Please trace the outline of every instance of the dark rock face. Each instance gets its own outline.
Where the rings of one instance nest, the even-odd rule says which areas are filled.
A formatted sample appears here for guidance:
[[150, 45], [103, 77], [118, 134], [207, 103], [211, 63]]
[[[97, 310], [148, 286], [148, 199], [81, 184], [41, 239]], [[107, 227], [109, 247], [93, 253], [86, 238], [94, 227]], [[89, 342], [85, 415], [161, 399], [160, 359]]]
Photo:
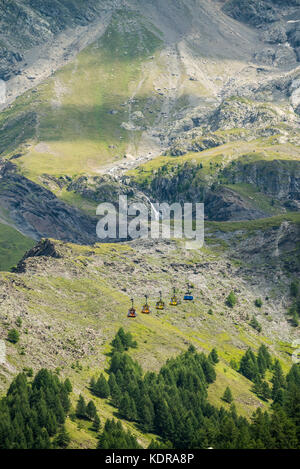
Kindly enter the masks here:
[[[173, 203], [182, 201], [197, 203], [204, 202], [206, 219], [217, 221], [227, 221], [250, 220], [267, 217], [272, 214], [266, 209], [257, 208], [255, 202], [249, 197], [241, 195], [238, 190], [234, 191], [234, 186], [230, 188], [225, 185], [243, 184], [250, 185], [255, 190], [266, 196], [270, 203], [274, 204], [284, 212], [287, 210], [300, 211], [300, 162], [296, 161], [280, 160], [267, 161], [261, 160], [250, 161], [247, 163], [247, 155], [236, 162], [224, 169], [216, 167], [214, 176], [207, 177], [200, 166], [189, 164], [179, 165], [175, 170], [154, 174], [149, 186], [143, 188], [154, 201]], [[222, 179], [223, 184], [219, 184]]]
[[80, 244], [91, 244], [97, 241], [96, 234], [96, 220], [75, 208], [68, 205], [56, 198], [54, 194], [17, 173], [14, 166], [10, 163], [4, 163], [0, 169], [0, 203], [1, 207], [9, 216], [14, 225], [23, 233], [28, 236], [38, 240], [43, 237], [49, 237], [68, 242], [72, 242]]
[[255, 26], [260, 26], [280, 20], [282, 16], [282, 8], [294, 8], [300, 6], [300, 0], [228, 0], [223, 8], [224, 12], [235, 19]]
[[22, 56], [17, 52], [13, 52], [3, 48], [1, 49], [0, 47], [0, 79], [7, 81], [10, 77], [11, 73], [10, 72], [7, 68], [7, 64], [9, 64], [12, 69], [18, 64], [22, 61]]
[[62, 257], [60, 253], [59, 253], [57, 249], [57, 245], [48, 239], [43, 239], [39, 243], [26, 253], [17, 266], [13, 271], [19, 273], [26, 273], [26, 261], [28, 258], [41, 257], [49, 257], [53, 258], [58, 259]]
[[147, 190], [153, 200], [171, 203], [180, 202], [205, 203], [205, 217], [210, 220], [219, 221], [228, 221], [249, 220], [266, 217], [268, 214], [254, 207], [247, 201], [233, 190], [223, 186], [213, 184], [210, 189], [202, 176], [200, 168], [187, 166], [180, 169], [177, 174], [173, 175], [158, 176], [154, 177], [149, 188]]
[[269, 272], [273, 269], [282, 269], [295, 275], [299, 275], [300, 267], [299, 245], [300, 239], [300, 227], [299, 223], [295, 223], [288, 221], [284, 221], [276, 226], [270, 227], [264, 230], [257, 230], [241, 239], [241, 232], [237, 233], [232, 233], [226, 240], [230, 248], [231, 254], [235, 257], [241, 259], [247, 263], [256, 267], [265, 263]]
[[232, 183], [242, 183], [251, 184], [258, 188], [263, 193], [280, 200], [300, 201], [300, 161], [295, 161], [276, 160], [272, 161], [259, 161], [247, 164], [238, 163], [234, 171], [229, 170], [225, 170], [224, 174], [228, 176]]
[[82, 176], [77, 179], [72, 181], [67, 187], [67, 191], [73, 191], [79, 194], [83, 197], [90, 200], [94, 201], [98, 204], [109, 201], [111, 203], [117, 203], [120, 195], [126, 195], [129, 197], [134, 197], [134, 190], [131, 188], [123, 185], [119, 182], [114, 181], [110, 177], [105, 175], [106, 176], [101, 176], [89, 178], [85, 176]]
[[275, 9], [272, 0], [229, 0], [223, 8], [225, 12], [235, 19], [239, 21], [245, 22], [250, 24], [256, 26], [260, 25], [264, 23], [270, 23], [276, 21], [278, 18], [278, 14]]
[[239, 195], [232, 190], [222, 186], [217, 188], [217, 190], [208, 192], [205, 199], [205, 214], [208, 219], [215, 221], [228, 221], [251, 220], [264, 217], [268, 215], [260, 210], [256, 210]]

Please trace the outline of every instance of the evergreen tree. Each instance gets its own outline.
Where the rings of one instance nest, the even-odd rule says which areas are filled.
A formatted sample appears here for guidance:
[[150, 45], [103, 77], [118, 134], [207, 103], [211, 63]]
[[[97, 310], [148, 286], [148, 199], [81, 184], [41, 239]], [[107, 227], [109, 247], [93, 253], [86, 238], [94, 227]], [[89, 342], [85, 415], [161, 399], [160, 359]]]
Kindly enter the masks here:
[[271, 398], [271, 390], [267, 382], [262, 380], [262, 379], [260, 375], [257, 375], [254, 382], [254, 386], [252, 387], [252, 391], [259, 397], [264, 400], [267, 401]]
[[114, 351], [119, 352], [123, 352], [125, 349], [119, 336], [118, 334], [113, 341], [112, 343], [114, 348]]
[[67, 448], [70, 443], [71, 439], [69, 434], [66, 429], [65, 426], [62, 426], [62, 427], [54, 441], [54, 445], [57, 447], [65, 449], [66, 448]]
[[86, 415], [90, 420], [94, 420], [96, 418], [97, 414], [97, 410], [95, 405], [93, 401], [91, 401], [87, 404], [86, 409]]
[[60, 424], [64, 422], [66, 415], [63, 406], [64, 399], [68, 395], [64, 387], [64, 383], [60, 382], [57, 376], [47, 370], [42, 369], [36, 375], [32, 383], [28, 382], [25, 373], [18, 374], [12, 382], [7, 392], [6, 397], [0, 400], [0, 448], [19, 449], [50, 449], [52, 445], [49, 437], [56, 437]]
[[7, 338], [8, 338], [8, 341], [14, 344], [18, 343], [19, 341], [20, 336], [19, 332], [15, 329], [10, 329], [12, 330], [9, 330]]
[[229, 387], [228, 386], [225, 390], [224, 394], [223, 395], [222, 400], [230, 404], [233, 402], [233, 398], [232, 393]]
[[296, 431], [296, 427], [292, 420], [288, 418], [285, 412], [281, 409], [276, 409], [272, 416], [270, 426], [271, 430], [271, 434], [275, 441], [275, 449], [293, 449], [297, 448], [298, 442]]
[[215, 370], [210, 361], [211, 360], [205, 360], [204, 362], [203, 360], [202, 367], [203, 371], [206, 378], [207, 383], [209, 383], [209, 384], [214, 382], [216, 378], [216, 374]]
[[214, 348], [213, 348], [209, 355], [209, 357], [214, 364], [217, 364], [219, 361], [217, 350]]
[[268, 401], [271, 397], [271, 390], [269, 384], [265, 381], [263, 381], [262, 386], [261, 394], [261, 398], [266, 401]]
[[112, 399], [112, 403], [116, 406], [118, 406], [120, 402], [122, 396], [120, 388], [117, 383], [114, 373], [111, 373], [108, 382], [110, 390], [110, 394]]
[[99, 417], [97, 413], [94, 418], [94, 419], [93, 423], [92, 428], [95, 432], [99, 432], [99, 431], [101, 427], [101, 422]]
[[72, 385], [69, 379], [70, 378], [67, 378], [64, 383], [64, 387], [67, 392], [67, 393], [71, 393], [72, 391]]
[[273, 401], [278, 403], [282, 403], [283, 397], [282, 388], [284, 388], [285, 384], [285, 379], [280, 362], [276, 359], [274, 363], [274, 367], [273, 376], [271, 380], [273, 386], [272, 387], [272, 395]]
[[258, 351], [257, 360], [259, 371], [263, 376], [266, 370], [271, 368], [272, 366], [272, 359], [270, 354], [266, 346], [262, 344], [259, 349]]
[[226, 305], [231, 308], [235, 308], [234, 307], [237, 303], [237, 299], [235, 294], [232, 290], [231, 292], [228, 296], [226, 300]]
[[81, 394], [77, 402], [76, 411], [76, 416], [81, 419], [85, 419], [87, 416], [87, 407], [83, 396]]
[[141, 449], [141, 447], [138, 443], [135, 437], [129, 432], [124, 431], [122, 424], [118, 421], [117, 423], [114, 419], [106, 421], [103, 431], [99, 438], [98, 449]]
[[258, 332], [260, 333], [262, 329], [262, 327], [258, 321], [257, 320], [255, 316], [253, 316], [249, 324], [250, 324], [250, 326]]
[[123, 397], [120, 402], [119, 409], [121, 414], [128, 420], [133, 421], [137, 419], [137, 411], [134, 399], [127, 393], [126, 391]]
[[95, 377], [93, 376], [90, 381], [89, 387], [92, 392], [95, 393], [96, 381]]
[[242, 358], [240, 364], [239, 372], [245, 376], [247, 378], [252, 381], [255, 381], [255, 379], [259, 373], [258, 365], [257, 364], [257, 360], [254, 354], [250, 348], [246, 351], [246, 352], [244, 356]]
[[110, 388], [103, 374], [101, 374], [99, 378], [93, 386], [93, 393], [97, 396], [101, 398], [108, 398], [110, 394]]

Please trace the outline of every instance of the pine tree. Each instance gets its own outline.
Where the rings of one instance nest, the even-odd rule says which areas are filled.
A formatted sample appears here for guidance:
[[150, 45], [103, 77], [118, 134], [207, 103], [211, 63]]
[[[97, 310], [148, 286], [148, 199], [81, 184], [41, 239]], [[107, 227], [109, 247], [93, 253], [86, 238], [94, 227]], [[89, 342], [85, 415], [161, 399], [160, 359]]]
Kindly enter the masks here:
[[256, 330], [260, 333], [262, 329], [262, 327], [258, 321], [257, 320], [255, 316], [253, 316], [249, 324], [250, 324], [251, 327]]
[[232, 393], [229, 387], [228, 386], [225, 390], [224, 394], [223, 395], [222, 400], [230, 404], [233, 402], [233, 398]]
[[62, 426], [62, 427], [54, 441], [55, 446], [63, 449], [67, 448], [70, 443], [71, 439], [69, 434], [66, 429], [65, 426]]
[[217, 350], [214, 348], [213, 348], [209, 355], [209, 357], [214, 364], [217, 364], [219, 361]]
[[214, 368], [209, 360], [205, 358], [205, 359], [202, 364], [202, 367], [206, 380], [209, 384], [214, 382], [216, 378], [216, 373]]
[[87, 414], [87, 409], [85, 401], [83, 396], [81, 394], [77, 402], [76, 411], [76, 416], [81, 419], [82, 419], [86, 418]]
[[18, 343], [19, 341], [20, 336], [19, 332], [15, 329], [10, 329], [12, 330], [9, 330], [7, 338], [8, 338], [8, 341], [14, 344]]
[[120, 421], [116, 422], [113, 418], [112, 420], [107, 420], [105, 424], [104, 429], [102, 433], [99, 437], [99, 441], [97, 449], [141, 449], [141, 448], [136, 439], [129, 431], [125, 432]]
[[116, 381], [116, 379], [114, 373], [111, 373], [109, 378], [108, 382], [110, 389], [110, 394], [112, 398], [112, 401], [115, 406], [118, 406], [120, 402], [122, 396], [121, 391]]
[[298, 443], [296, 431], [296, 427], [292, 420], [288, 418], [285, 412], [281, 409], [277, 409], [272, 415], [271, 424], [271, 434], [275, 441], [275, 445], [276, 449], [297, 449]]
[[121, 399], [119, 407], [119, 410], [122, 416], [128, 420], [131, 420], [131, 400], [129, 395], [126, 391], [124, 395]]
[[266, 346], [265, 345], [261, 345], [258, 351], [257, 359], [257, 363], [259, 371], [262, 376], [264, 376], [267, 369], [271, 367], [272, 363], [272, 360]]
[[269, 384], [265, 381], [263, 381], [262, 385], [261, 396], [263, 400], [268, 401], [271, 397], [271, 390]]
[[99, 431], [101, 427], [101, 422], [99, 417], [97, 413], [94, 418], [93, 424], [92, 427], [93, 431], [98, 432], [99, 432]]
[[50, 437], [55, 435], [57, 431], [57, 421], [55, 416], [53, 412], [52, 411], [48, 411], [46, 426], [46, 427], [48, 434]]
[[64, 387], [67, 392], [67, 393], [71, 393], [73, 389], [72, 390], [72, 385], [69, 379], [70, 378], [67, 378], [64, 383]]
[[245, 376], [247, 378], [252, 381], [255, 381], [255, 379], [259, 373], [257, 362], [257, 360], [254, 354], [250, 348], [246, 351], [245, 355], [242, 358], [240, 364], [239, 372]]
[[90, 420], [94, 420], [97, 415], [97, 410], [95, 405], [93, 401], [90, 401], [86, 407], [86, 415]]
[[93, 387], [93, 391], [95, 395], [101, 398], [108, 398], [110, 394], [110, 388], [103, 374], [101, 374], [99, 378]]
[[274, 401], [278, 403], [282, 401], [282, 389], [285, 385], [285, 379], [280, 362], [278, 361], [280, 360], [276, 360], [275, 359], [273, 376], [271, 380], [273, 386], [272, 387], [272, 397]]
[[235, 304], [236, 306], [237, 300], [235, 293], [232, 290], [231, 292], [228, 296], [226, 300], [226, 305], [231, 308], [234, 308]]
[[66, 413], [70, 410], [71, 406], [71, 402], [69, 396], [69, 394], [65, 386], [66, 385], [63, 385], [60, 394], [60, 399], [64, 412]]
[[119, 336], [117, 335], [113, 341], [113, 343], [114, 351], [119, 352], [124, 352], [125, 349]]
[[153, 405], [150, 399], [145, 399], [145, 400], [141, 410], [140, 416], [141, 422], [142, 420], [143, 427], [146, 432], [149, 432], [153, 430], [154, 418], [154, 412]]
[[89, 387], [92, 392], [95, 393], [96, 384], [96, 380], [94, 376], [93, 376], [90, 381]]

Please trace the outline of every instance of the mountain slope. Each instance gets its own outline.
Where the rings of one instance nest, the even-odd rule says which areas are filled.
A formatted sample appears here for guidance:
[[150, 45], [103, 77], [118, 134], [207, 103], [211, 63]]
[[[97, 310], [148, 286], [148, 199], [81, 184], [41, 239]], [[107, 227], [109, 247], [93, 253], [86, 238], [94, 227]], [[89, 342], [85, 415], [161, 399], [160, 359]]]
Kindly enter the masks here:
[[[172, 2], [131, 2], [118, 10], [118, 3], [106, 2], [101, 11], [91, 3], [86, 6], [94, 12], [89, 16], [81, 9], [82, 21], [76, 17], [71, 26], [78, 21], [98, 26], [98, 39], [41, 85], [17, 99], [14, 104], [2, 112], [0, 118], [1, 154], [6, 159], [13, 159], [22, 175], [51, 190], [65, 201], [91, 214], [97, 201], [86, 198], [76, 191], [78, 176], [94, 177], [105, 172], [118, 181], [128, 169], [134, 168], [164, 151], [173, 156], [215, 148], [234, 141], [237, 145], [228, 148], [234, 152], [247, 142], [250, 149], [260, 147], [261, 153], [284, 159], [286, 155], [285, 142], [293, 145], [287, 155], [297, 161], [299, 153], [298, 79], [299, 73], [296, 60], [271, 64], [264, 68], [256, 62], [255, 51], [260, 49], [264, 39], [260, 31], [232, 19], [222, 11], [220, 2], [203, 1], [196, 4], [187, 0]], [[214, 195], [209, 195], [207, 213], [211, 219], [244, 219], [268, 216], [287, 210], [298, 210], [298, 188], [275, 208], [263, 193], [258, 183], [254, 182], [250, 192], [259, 192], [263, 207], [253, 208], [245, 185], [250, 181], [241, 181], [227, 171], [226, 183], [230, 185], [235, 177], [243, 185], [240, 190], [232, 187], [224, 189], [216, 204]], [[241, 208], [231, 208], [225, 218], [220, 217], [221, 207], [228, 198]], [[210, 187], [220, 175], [215, 170], [215, 176], [205, 181], [204, 188], [210, 194]], [[7, 86], [17, 93], [23, 91], [23, 87], [8, 79]], [[69, 25], [70, 12], [66, 17], [66, 24], [57, 25], [54, 35]], [[233, 158], [223, 158], [222, 148], [219, 153], [223, 169]], [[42, 5], [38, 2], [31, 7], [39, 8], [39, 15], [44, 15]], [[25, 229], [24, 234], [35, 231], [35, 226]], [[53, 232], [43, 232], [42, 236], [53, 236]], [[56, 2], [53, 8], [66, 8]], [[9, 23], [9, 17], [4, 17], [2, 21]], [[79, 241], [70, 234], [68, 239]], [[278, 41], [274, 46], [280, 49], [281, 45]], [[53, 29], [50, 19], [47, 28]], [[149, 193], [154, 198], [159, 194]], [[229, 3], [224, 10], [228, 12]]]
[[[288, 364], [293, 350], [291, 346], [293, 334], [284, 318], [285, 306], [282, 302], [282, 293], [286, 288], [287, 277], [282, 276], [275, 291], [271, 274], [268, 278], [265, 266], [261, 266], [252, 282], [248, 282], [249, 267], [223, 257], [222, 251], [206, 248], [201, 251], [186, 251], [180, 243], [136, 242], [132, 244], [104, 245], [85, 247], [44, 240], [27, 255], [18, 268], [19, 273], [1, 274], [1, 293], [2, 303], [1, 338], [5, 339], [8, 330], [14, 326], [17, 318], [22, 317], [21, 342], [15, 346], [7, 342], [7, 364], [1, 365], [2, 387], [6, 387], [9, 376], [24, 367], [32, 367], [36, 370], [42, 367], [60, 368], [64, 376], [70, 376], [76, 384], [76, 394], [83, 392], [87, 381], [99, 368], [105, 369], [107, 345], [120, 325], [132, 331], [138, 339], [140, 347], [133, 353], [146, 370], [156, 369], [169, 357], [186, 348], [186, 344], [191, 343], [201, 350], [208, 351], [216, 347], [222, 360], [219, 370], [221, 380], [227, 380], [225, 373], [234, 374], [233, 391], [236, 385], [238, 410], [248, 415], [258, 403], [254, 395], [249, 394], [250, 384], [228, 367], [232, 359], [239, 359], [246, 348], [251, 345], [255, 350], [260, 343], [268, 344], [273, 353]], [[153, 303], [161, 289], [166, 302], [175, 284], [181, 297], [188, 280], [194, 284], [195, 303], [182, 304], [175, 308], [167, 307], [166, 311], [156, 312]], [[150, 294], [153, 314], [148, 316], [139, 315], [136, 321], [132, 322], [126, 318], [130, 297], [134, 295], [136, 304], [140, 310], [144, 293]], [[225, 305], [225, 299], [232, 289], [237, 293], [238, 305], [232, 310]], [[260, 335], [248, 325], [252, 314], [256, 315], [263, 328]], [[254, 299], [267, 296], [262, 309], [255, 308]], [[212, 307], [213, 315], [207, 313]]]
[[[120, 326], [131, 331], [139, 346], [129, 352], [146, 371], [157, 371], [168, 358], [174, 357], [191, 345], [206, 353], [214, 347], [218, 350], [217, 380], [209, 387], [209, 400], [215, 407], [228, 406], [221, 398], [227, 386], [231, 387], [239, 415], [249, 418], [256, 408], [269, 409], [269, 404], [252, 393], [253, 383], [237, 372], [238, 362], [249, 346], [256, 350], [264, 343], [288, 371], [299, 337], [297, 295], [293, 294], [300, 271], [300, 134], [299, 1], [260, 0], [85, 0], [13, 0], [8, 3], [0, 0], [0, 86], [6, 88], [7, 98], [0, 111], [0, 351], [6, 350], [6, 362], [0, 362], [0, 393], [5, 393], [14, 374], [49, 367], [63, 378], [70, 377], [73, 384], [72, 405], [82, 393], [88, 401], [93, 397], [88, 386], [91, 377], [107, 370], [112, 339]], [[135, 202], [205, 202], [205, 246], [199, 250], [186, 250], [184, 240], [154, 240], [97, 244], [95, 207], [102, 202], [117, 203], [120, 193]], [[98, 442], [88, 423], [67, 418], [72, 448], [94, 448]], [[195, 301], [172, 307], [167, 304], [174, 285], [181, 299], [188, 283], [192, 283]], [[139, 314], [146, 294], [150, 295], [152, 315], [139, 315], [133, 322], [126, 317], [133, 296]], [[101, 421], [117, 416], [116, 409], [107, 400], [95, 399]], [[153, 437], [125, 419], [124, 426], [131, 430], [143, 447], [147, 447]], [[168, 307], [164, 311], [154, 309], [161, 290]], [[8, 340], [8, 332], [17, 328], [21, 339], [15, 344]], [[238, 302], [230, 307], [226, 299], [232, 291]]]

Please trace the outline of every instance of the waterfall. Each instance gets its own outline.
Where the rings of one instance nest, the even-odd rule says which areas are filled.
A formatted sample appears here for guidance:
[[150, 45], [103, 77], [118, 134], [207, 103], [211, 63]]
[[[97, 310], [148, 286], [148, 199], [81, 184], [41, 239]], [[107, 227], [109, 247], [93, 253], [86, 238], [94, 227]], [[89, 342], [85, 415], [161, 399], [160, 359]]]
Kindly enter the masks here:
[[154, 217], [155, 221], [159, 221], [160, 219], [160, 214], [159, 210], [157, 210], [153, 203], [152, 203], [150, 199], [147, 195], [143, 194], [146, 200], [149, 204], [151, 206], [152, 214], [154, 214]]

